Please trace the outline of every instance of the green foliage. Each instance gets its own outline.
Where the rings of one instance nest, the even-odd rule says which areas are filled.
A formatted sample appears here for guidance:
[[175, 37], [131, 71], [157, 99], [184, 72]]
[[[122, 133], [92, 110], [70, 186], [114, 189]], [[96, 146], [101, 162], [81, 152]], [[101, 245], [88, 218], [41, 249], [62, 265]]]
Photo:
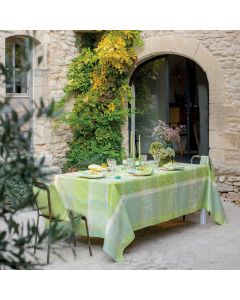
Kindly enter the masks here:
[[69, 124], [73, 133], [73, 139], [69, 142], [70, 149], [67, 155], [67, 166], [70, 167], [74, 165], [84, 166], [91, 162], [100, 163], [105, 162], [108, 157], [114, 157], [119, 161], [122, 159], [124, 152], [122, 145], [123, 140], [122, 131], [122, 127], [126, 119], [128, 113], [127, 104], [131, 99], [131, 91], [128, 81], [128, 74], [136, 58], [134, 47], [142, 45], [139, 31], [130, 31], [126, 30], [118, 31], [104, 31], [95, 33], [95, 38], [90, 33], [81, 35], [80, 44], [82, 47], [78, 56], [74, 58], [69, 67], [68, 74], [68, 82], [64, 89], [65, 95], [58, 105], [58, 109], [63, 109], [68, 99], [74, 97], [75, 100], [72, 112], [63, 112], [59, 121]]
[[165, 144], [162, 143], [158, 141], [154, 142], [153, 142], [150, 147], [149, 152], [153, 157], [158, 155], [161, 160], [169, 159], [169, 160], [175, 157], [175, 153], [173, 149], [169, 147], [166, 147]]
[[101, 30], [97, 30], [93, 31], [85, 32], [84, 35], [77, 35], [76, 38], [76, 45], [80, 51], [83, 48], [90, 48], [92, 49], [96, 47], [98, 42], [101, 37], [103, 33], [103, 31]]
[[[31, 183], [33, 178], [38, 178], [44, 180], [43, 168], [44, 158], [36, 162], [32, 151], [30, 143], [32, 136], [32, 132], [29, 126], [29, 122], [34, 114], [37, 119], [42, 116], [49, 117], [53, 115], [54, 109], [54, 101], [48, 106], [45, 105], [43, 100], [41, 99], [35, 111], [25, 108], [25, 112], [18, 114], [7, 97], [0, 98], [0, 197], [0, 269], [31, 269], [42, 266], [38, 259], [33, 253], [34, 243], [34, 238], [37, 231], [37, 227], [34, 222], [19, 222], [19, 220], [15, 215], [23, 209], [34, 210], [35, 198], [32, 191], [32, 187]], [[0, 63], [0, 77], [6, 81], [6, 77], [10, 72]], [[38, 234], [38, 248], [41, 248], [42, 243], [46, 237], [47, 231]], [[26, 60], [27, 64], [20, 70], [20, 74], [31, 70], [31, 64]], [[26, 39], [26, 47], [31, 48], [32, 38]], [[56, 226], [50, 229], [56, 234]]]
[[[43, 159], [36, 164], [33, 154], [30, 150], [30, 143], [32, 132], [27, 126], [32, 117], [34, 112], [26, 109], [25, 113], [19, 115], [13, 108], [7, 98], [0, 100], [0, 196], [0, 269], [4, 269], [8, 268], [15, 269], [31, 269], [41, 265], [37, 258], [33, 255], [34, 239], [37, 228], [34, 222], [27, 222], [27, 224], [19, 223], [14, 215], [21, 209], [34, 209], [34, 197], [31, 187], [32, 178], [44, 178], [42, 172]], [[40, 105], [35, 116], [50, 115], [53, 113], [53, 106], [46, 108], [41, 100]], [[39, 246], [46, 236], [46, 231], [39, 235]]]
[[27, 204], [32, 195], [32, 184], [30, 178], [26, 178], [18, 176], [14, 176], [8, 180], [7, 181], [5, 187], [5, 195], [9, 200], [11, 204], [14, 208], [18, 208], [23, 207]]
[[91, 86], [92, 82], [92, 73], [97, 62], [97, 58], [95, 54], [94, 56], [90, 48], [84, 48], [81, 52], [81, 54], [75, 58], [73, 60], [69, 67], [68, 74], [68, 82], [64, 90], [67, 95], [72, 94], [78, 94], [79, 92], [83, 93], [87, 93]]

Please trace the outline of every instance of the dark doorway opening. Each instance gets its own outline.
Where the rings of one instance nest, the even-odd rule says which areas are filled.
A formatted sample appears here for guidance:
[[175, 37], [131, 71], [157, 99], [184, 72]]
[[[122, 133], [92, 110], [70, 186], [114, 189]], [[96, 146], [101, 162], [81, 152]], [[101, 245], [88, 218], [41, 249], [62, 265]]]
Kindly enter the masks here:
[[174, 149], [176, 153], [176, 159], [180, 161], [188, 161], [193, 154], [208, 155], [209, 151], [209, 101], [208, 82], [205, 72], [193, 61], [184, 57], [176, 55], [163, 55], [165, 56], [156, 57], [143, 63], [137, 68], [132, 76], [130, 84], [134, 87], [134, 104], [136, 112], [129, 122], [129, 130], [134, 130], [136, 138], [140, 133], [142, 144], [142, 152], [149, 155], [149, 150], [151, 143], [156, 139], [152, 137], [152, 130], [157, 124], [158, 120], [162, 120], [172, 127], [179, 125], [184, 125], [184, 129], [181, 134], [181, 146], [174, 144]]

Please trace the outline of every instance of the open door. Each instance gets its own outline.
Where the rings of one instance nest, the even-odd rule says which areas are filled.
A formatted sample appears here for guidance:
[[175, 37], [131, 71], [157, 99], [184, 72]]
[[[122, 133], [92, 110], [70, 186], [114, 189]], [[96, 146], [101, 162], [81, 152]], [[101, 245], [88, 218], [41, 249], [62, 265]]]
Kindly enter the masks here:
[[169, 79], [168, 60], [166, 56], [159, 59], [151, 61], [139, 67], [132, 81], [132, 86], [134, 99], [131, 107], [132, 109], [132, 113], [130, 125], [130, 130], [135, 131], [136, 142], [138, 135], [141, 135], [142, 146], [142, 154], [149, 154], [150, 145], [155, 140], [152, 136], [152, 129], [158, 124], [158, 120], [160, 119], [167, 123], [169, 122]]
[[131, 79], [132, 88], [134, 99], [131, 107], [132, 109], [131, 119], [129, 121], [129, 131], [132, 130], [135, 134], [136, 141], [139, 134], [141, 135], [141, 139], [142, 153], [148, 154], [151, 143], [157, 138], [152, 137], [153, 129], [157, 124], [159, 119], [170, 125], [168, 126], [175, 127], [183, 124], [185, 129], [181, 132], [181, 145], [174, 145], [174, 149], [176, 153], [176, 159], [182, 161], [189, 161], [191, 156], [195, 154], [204, 155], [208, 155], [209, 151], [209, 103], [208, 82], [205, 72], [194, 62], [182, 56], [172, 54], [154, 58], [145, 62], [136, 69]]

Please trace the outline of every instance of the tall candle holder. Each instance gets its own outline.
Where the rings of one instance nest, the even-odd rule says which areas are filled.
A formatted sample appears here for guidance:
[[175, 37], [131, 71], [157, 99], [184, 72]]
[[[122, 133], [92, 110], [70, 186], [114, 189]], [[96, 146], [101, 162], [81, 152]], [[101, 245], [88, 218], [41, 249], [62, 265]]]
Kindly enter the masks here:
[[127, 157], [127, 163], [128, 167], [132, 169], [136, 169], [135, 159], [134, 161], [133, 157], [129, 157], [128, 159]]
[[130, 136], [130, 154], [129, 158], [131, 159], [131, 167], [132, 169], [136, 169], [135, 154], [135, 137], [134, 139], [133, 131], [131, 131]]

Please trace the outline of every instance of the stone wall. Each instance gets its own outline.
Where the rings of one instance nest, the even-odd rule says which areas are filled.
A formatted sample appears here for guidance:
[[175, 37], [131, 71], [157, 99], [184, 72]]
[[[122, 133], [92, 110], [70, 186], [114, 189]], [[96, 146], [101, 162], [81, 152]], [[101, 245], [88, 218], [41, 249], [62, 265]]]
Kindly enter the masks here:
[[[210, 99], [209, 114], [209, 132], [210, 154], [213, 160], [215, 168], [220, 172], [231, 175], [239, 172], [240, 160], [239, 152], [240, 148], [240, 87], [239, 83], [240, 79], [240, 31], [144, 31], [143, 36], [146, 41], [154, 37], [172, 37], [172, 46], [170, 38], [166, 40], [165, 45], [159, 48], [166, 49], [166, 53], [174, 53], [178, 54], [180, 52], [187, 57], [193, 57], [197, 63], [203, 62], [209, 65], [209, 75], [207, 72], [208, 80], [211, 75], [213, 79], [209, 88]], [[215, 75], [211, 70], [213, 63], [216, 63], [219, 69], [218, 75]], [[196, 53], [204, 47], [205, 51], [201, 51], [202, 57]], [[193, 44], [198, 43], [195, 48], [190, 48], [190, 44]], [[157, 49], [157, 45], [153, 45], [154, 50]], [[208, 51], [208, 57], [204, 58]], [[211, 55], [213, 59], [209, 59]]]
[[[224, 197], [234, 197], [234, 193], [239, 193], [238, 187], [240, 172], [240, 158], [239, 154], [240, 148], [240, 41], [240, 31], [165, 31], [143, 31], [142, 36], [146, 42], [150, 37], [167, 37], [171, 36], [175, 46], [168, 52], [169, 46], [167, 42], [160, 46], [165, 49], [167, 53], [178, 53], [179, 48], [183, 49], [188, 57], [195, 55], [202, 46], [213, 56], [223, 77], [223, 81], [214, 80], [212, 84], [218, 84], [223, 82], [222, 86], [213, 87], [223, 93], [215, 93], [213, 98], [210, 86], [210, 154], [213, 159], [218, 176], [218, 182]], [[34, 72], [34, 100], [38, 102], [41, 95], [48, 102], [53, 98], [58, 101], [63, 95], [63, 89], [67, 79], [66, 77], [68, 65], [78, 52], [75, 46], [75, 31], [70, 31], [37, 31], [37, 36], [38, 42], [35, 48], [35, 56], [43, 55], [43, 60], [40, 66], [35, 65]], [[34, 129], [35, 133], [34, 140], [35, 149], [37, 153], [43, 153], [47, 154], [48, 164], [62, 166], [65, 161], [65, 156], [68, 149], [67, 142], [71, 137], [71, 132], [67, 126], [63, 126], [57, 129], [53, 129], [53, 124], [49, 120], [43, 119], [34, 121]], [[4, 60], [4, 39], [8, 36], [15, 34], [24, 34], [23, 30], [16, 32], [0, 32], [0, 58]], [[196, 48], [192, 54], [189, 48], [190, 40], [196, 44]], [[68, 109], [71, 109], [72, 102], [69, 102]], [[181, 42], [180, 38], [185, 40], [185, 44]], [[127, 127], [125, 127], [123, 132], [127, 133]], [[231, 180], [234, 178], [239, 178], [235, 181]], [[123, 141], [127, 144], [127, 138]], [[199, 60], [204, 59], [199, 56]], [[148, 47], [147, 42], [145, 47]]]
[[[61, 99], [63, 95], [63, 89], [68, 79], [66, 78], [68, 67], [72, 59], [77, 55], [78, 51], [75, 45], [76, 39], [74, 31], [63, 31], [59, 30], [57, 31], [50, 31], [49, 34], [50, 38], [49, 47], [49, 57], [48, 59], [49, 71], [48, 75], [49, 79], [49, 96], [57, 100]], [[71, 137], [71, 133], [67, 125], [63, 125], [56, 129], [52, 129], [51, 148], [51, 152], [53, 156], [53, 164], [63, 166], [65, 159], [66, 153], [68, 149], [67, 141], [69, 141]], [[71, 109], [72, 103], [71, 100], [68, 105], [67, 109]]]
[[210, 155], [213, 161], [215, 170], [218, 175], [217, 182], [224, 198], [237, 202], [240, 200], [239, 184], [240, 170], [240, 158], [239, 154], [240, 146], [240, 87], [239, 83], [240, 79], [240, 31], [144, 31], [142, 34], [145, 40], [145, 47], [140, 51], [140, 55], [143, 61], [159, 54], [179, 54], [190, 58], [200, 65], [206, 73], [209, 83], [209, 137]]
[[[27, 106], [33, 106], [38, 105], [41, 97], [47, 105], [52, 99], [56, 100], [60, 100], [63, 95], [63, 89], [67, 80], [66, 76], [69, 64], [76, 55], [77, 51], [75, 44], [75, 31], [49, 30], [37, 31], [17, 30], [19, 31], [0, 31], [0, 61], [4, 63], [5, 57], [5, 39], [11, 36], [30, 36], [34, 39], [33, 48], [32, 75], [32, 82], [31, 91], [24, 101], [27, 101]], [[67, 142], [72, 134], [67, 126], [63, 126], [55, 130], [52, 121], [43, 117], [44, 118], [34, 118], [33, 123], [33, 145], [36, 156], [45, 156], [46, 165], [62, 166], [64, 162], [66, 152], [68, 149]], [[14, 95], [15, 107], [20, 112], [22, 108], [22, 98], [18, 95]], [[5, 84], [0, 84], [0, 95], [5, 97]], [[70, 102], [67, 109], [71, 109], [71, 104]]]
[[240, 176], [238, 176], [222, 174], [222, 175], [216, 177], [216, 180], [219, 192], [220, 192], [223, 199], [234, 203], [238, 205], [240, 205]]
[[[224, 88], [224, 96], [216, 94], [216, 99], [211, 99], [210, 110], [210, 154], [213, 159], [215, 167], [220, 174], [236, 175], [240, 161], [238, 153], [240, 149], [240, 124], [239, 120], [240, 116], [240, 87], [239, 83], [240, 77], [240, 31], [169, 31], [143, 31], [142, 35], [145, 40], [151, 37], [160, 37], [171, 36], [177, 38], [183, 38], [186, 40], [195, 40], [199, 43], [198, 48], [202, 45], [213, 55], [217, 62], [222, 73], [224, 80], [223, 86], [218, 88]], [[59, 100], [63, 94], [63, 88], [66, 81], [66, 74], [68, 65], [77, 52], [75, 45], [75, 35], [73, 31], [49, 31], [49, 41], [48, 74], [49, 96]], [[67, 150], [67, 145], [65, 141], [69, 140], [71, 135], [67, 127], [63, 127], [51, 132], [51, 152], [53, 156], [53, 163], [63, 165], [65, 154]], [[186, 45], [186, 56], [190, 52]], [[168, 45], [164, 45], [166, 49]]]

